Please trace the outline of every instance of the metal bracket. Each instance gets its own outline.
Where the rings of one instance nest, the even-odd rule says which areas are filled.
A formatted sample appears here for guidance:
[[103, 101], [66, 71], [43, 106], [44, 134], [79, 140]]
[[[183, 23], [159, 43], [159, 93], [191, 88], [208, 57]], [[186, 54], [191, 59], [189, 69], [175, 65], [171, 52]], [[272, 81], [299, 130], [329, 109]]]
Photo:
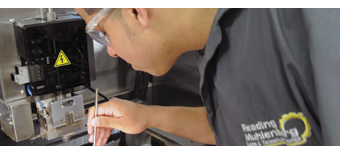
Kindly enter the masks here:
[[24, 67], [17, 67], [18, 71], [18, 74], [16, 75], [14, 75], [14, 80], [17, 84], [22, 85], [30, 82], [29, 80], [28, 67], [26, 66], [22, 66]]
[[54, 127], [55, 128], [60, 127], [66, 125], [70, 125], [74, 123], [83, 119], [85, 119], [85, 115], [83, 101], [83, 96], [81, 95], [77, 95], [75, 96], [56, 101], [50, 102], [51, 111], [52, 117], [52, 123]]

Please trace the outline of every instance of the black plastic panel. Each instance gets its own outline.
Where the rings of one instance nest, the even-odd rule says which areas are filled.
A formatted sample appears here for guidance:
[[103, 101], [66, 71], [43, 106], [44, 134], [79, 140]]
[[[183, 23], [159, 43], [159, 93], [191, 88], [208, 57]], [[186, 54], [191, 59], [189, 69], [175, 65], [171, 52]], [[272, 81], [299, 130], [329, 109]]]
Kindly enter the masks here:
[[[90, 86], [88, 53], [87, 48], [87, 42], [85, 30], [85, 22], [81, 19], [74, 19], [67, 21], [58, 21], [27, 25], [22, 27], [14, 25], [14, 29], [18, 54], [20, 55], [22, 61], [22, 65], [27, 65], [29, 69], [30, 81], [30, 89], [33, 95], [40, 95], [71, 88], [81, 85]], [[63, 65], [56, 67], [54, 67], [61, 49], [71, 63], [68, 65]], [[64, 56], [62, 61], [65, 61]]]

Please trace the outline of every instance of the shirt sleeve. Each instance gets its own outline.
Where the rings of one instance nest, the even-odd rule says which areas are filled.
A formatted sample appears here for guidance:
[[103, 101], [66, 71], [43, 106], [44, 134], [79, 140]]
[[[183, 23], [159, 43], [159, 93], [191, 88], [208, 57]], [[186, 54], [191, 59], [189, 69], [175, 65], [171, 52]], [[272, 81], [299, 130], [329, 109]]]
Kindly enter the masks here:
[[340, 69], [340, 9], [305, 9], [302, 10], [309, 35], [310, 50], [312, 64], [317, 98], [319, 120], [322, 128], [322, 132], [325, 145], [339, 145], [340, 143]]

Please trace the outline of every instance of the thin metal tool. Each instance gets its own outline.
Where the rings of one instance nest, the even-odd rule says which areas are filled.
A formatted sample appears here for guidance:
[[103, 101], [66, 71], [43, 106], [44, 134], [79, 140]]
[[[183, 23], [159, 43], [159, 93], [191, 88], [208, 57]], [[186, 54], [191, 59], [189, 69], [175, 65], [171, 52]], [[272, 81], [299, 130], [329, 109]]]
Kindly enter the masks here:
[[[98, 89], [97, 87], [95, 94], [96, 92], [95, 101], [95, 117], [97, 117], [97, 112], [98, 98]], [[94, 127], [94, 145], [92, 146], [96, 146], [96, 138], [97, 132], [96, 131], [97, 127]]]

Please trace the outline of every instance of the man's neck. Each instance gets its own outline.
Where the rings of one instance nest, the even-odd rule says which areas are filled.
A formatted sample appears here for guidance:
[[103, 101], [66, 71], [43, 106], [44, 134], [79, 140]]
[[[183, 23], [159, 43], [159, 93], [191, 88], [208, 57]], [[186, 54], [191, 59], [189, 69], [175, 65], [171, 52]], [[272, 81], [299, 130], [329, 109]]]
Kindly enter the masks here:
[[213, 23], [217, 10], [217, 8], [208, 8], [204, 9], [193, 9], [187, 10], [191, 12], [186, 14], [191, 15], [187, 17], [192, 19], [187, 19], [186, 23], [188, 27], [189, 28], [182, 31], [187, 33], [186, 34], [187, 38], [191, 39], [189, 44], [188, 45], [187, 51], [195, 50], [199, 50], [204, 48], [207, 42], [210, 32]]

